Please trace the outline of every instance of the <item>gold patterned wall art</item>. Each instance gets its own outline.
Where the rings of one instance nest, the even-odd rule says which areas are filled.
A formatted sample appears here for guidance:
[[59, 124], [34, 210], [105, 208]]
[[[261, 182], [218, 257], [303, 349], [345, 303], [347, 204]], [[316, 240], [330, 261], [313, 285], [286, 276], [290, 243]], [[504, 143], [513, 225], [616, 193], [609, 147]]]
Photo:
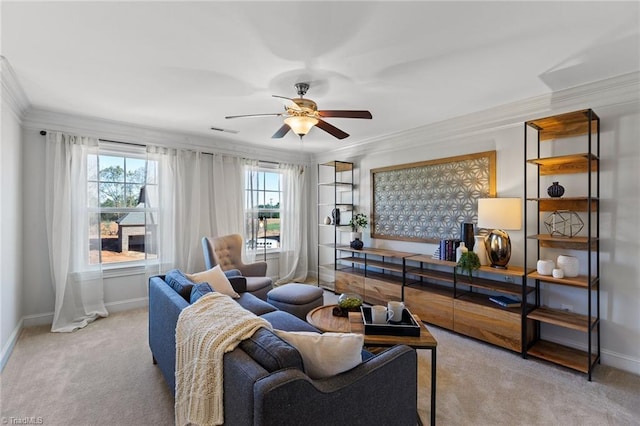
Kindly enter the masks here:
[[372, 205], [371, 224], [372, 238], [436, 243], [442, 239], [460, 238], [461, 223], [477, 222], [477, 200], [481, 198], [494, 197], [496, 193], [496, 150], [478, 153], [373, 169], [371, 171]]

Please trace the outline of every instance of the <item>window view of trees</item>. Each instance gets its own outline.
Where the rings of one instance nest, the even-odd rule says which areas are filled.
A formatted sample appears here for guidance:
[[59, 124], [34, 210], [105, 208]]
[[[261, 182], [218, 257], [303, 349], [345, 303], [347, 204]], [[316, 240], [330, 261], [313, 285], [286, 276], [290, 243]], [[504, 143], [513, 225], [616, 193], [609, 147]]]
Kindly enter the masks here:
[[282, 192], [281, 174], [273, 171], [262, 170], [257, 172], [248, 171], [246, 175], [245, 207], [247, 234], [251, 236], [247, 241], [247, 249], [272, 249], [280, 247], [280, 207]]
[[153, 256], [149, 241], [153, 240], [154, 225], [153, 214], [158, 214], [150, 209], [145, 199], [149, 186], [156, 184], [156, 163], [145, 159], [113, 155], [91, 155], [88, 159], [88, 192], [90, 223], [90, 263], [103, 263], [126, 262], [140, 260]]

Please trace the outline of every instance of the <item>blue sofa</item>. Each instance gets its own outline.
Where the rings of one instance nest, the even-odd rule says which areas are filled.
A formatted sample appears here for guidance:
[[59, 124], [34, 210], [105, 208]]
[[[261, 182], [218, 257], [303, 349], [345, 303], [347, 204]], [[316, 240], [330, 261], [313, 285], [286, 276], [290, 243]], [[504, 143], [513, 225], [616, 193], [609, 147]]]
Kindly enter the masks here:
[[[244, 341], [235, 349], [224, 356], [224, 408], [225, 424], [236, 426], [243, 425], [365, 425], [378, 424], [415, 425], [417, 421], [417, 360], [415, 350], [407, 346], [395, 346], [367, 359], [353, 369], [328, 378], [313, 380], [305, 374], [301, 356], [296, 350], [269, 330], [261, 328], [253, 337]], [[165, 281], [165, 276], [154, 276], [149, 279], [149, 343], [154, 362], [158, 365], [171, 391], [175, 393], [175, 331], [179, 314], [189, 303], [186, 289], [180, 294]], [[289, 331], [317, 331], [314, 327], [287, 312], [281, 311], [247, 292], [244, 277], [229, 277], [233, 287], [242, 296], [236, 301], [246, 309], [268, 320], [274, 328]]]

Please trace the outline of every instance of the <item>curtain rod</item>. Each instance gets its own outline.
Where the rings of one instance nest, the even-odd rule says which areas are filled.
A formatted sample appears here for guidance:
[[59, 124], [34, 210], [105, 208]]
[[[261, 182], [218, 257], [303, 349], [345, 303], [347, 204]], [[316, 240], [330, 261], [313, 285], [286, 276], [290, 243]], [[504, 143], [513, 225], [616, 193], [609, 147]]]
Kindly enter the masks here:
[[[146, 145], [138, 143], [111, 140], [100, 138], [97, 139], [100, 141], [114, 143], [129, 145], [142, 147], [146, 147]], [[45, 136], [48, 132], [45, 130], [41, 130], [39, 135]]]
[[[106, 139], [99, 138], [97, 139], [101, 141], [114, 143], [123, 144], [142, 147], [146, 147], [148, 145], [143, 144], [128, 142], [110, 140]], [[281, 164], [281, 163], [273, 161], [262, 160], [258, 160], [259, 163], [272, 164], [277, 165]], [[45, 130], [41, 130], [39, 135], [45, 136], [48, 132]], [[207, 152], [202, 152], [202, 154], [213, 155], [219, 155], [219, 154]]]

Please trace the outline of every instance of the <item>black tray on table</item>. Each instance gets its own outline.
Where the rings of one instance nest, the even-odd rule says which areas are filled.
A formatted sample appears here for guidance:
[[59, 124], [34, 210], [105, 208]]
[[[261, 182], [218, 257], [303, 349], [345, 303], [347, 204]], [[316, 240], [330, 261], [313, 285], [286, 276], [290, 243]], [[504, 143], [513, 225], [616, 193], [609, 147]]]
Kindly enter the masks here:
[[403, 309], [402, 321], [398, 322], [388, 322], [385, 324], [373, 324], [371, 321], [371, 307], [362, 306], [361, 309], [364, 325], [364, 330], [366, 335], [385, 335], [408, 336], [420, 336], [420, 325], [415, 320], [413, 316], [407, 308]]

